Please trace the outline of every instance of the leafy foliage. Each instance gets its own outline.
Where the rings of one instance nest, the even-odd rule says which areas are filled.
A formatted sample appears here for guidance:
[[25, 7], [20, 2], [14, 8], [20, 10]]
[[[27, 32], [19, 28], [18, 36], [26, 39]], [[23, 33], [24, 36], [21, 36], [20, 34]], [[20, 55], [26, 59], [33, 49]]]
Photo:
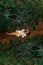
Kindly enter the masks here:
[[[10, 31], [8, 30], [14, 31], [16, 29], [18, 28], [16, 27], [21, 28], [27, 28], [29, 25], [33, 30], [34, 28], [35, 27], [38, 20], [41, 19], [42, 21], [43, 15], [42, 17], [43, 11], [43, 4], [41, 0], [40, 1], [38, 0], [33, 1], [35, 0], [31, 1], [33, 0], [22, 0], [24, 1], [20, 0], [5, 0], [7, 1], [3, 0], [0, 0], [0, 24], [1, 26], [0, 27], [1, 31]], [[7, 26], [6, 27], [6, 25], [7, 25]], [[3, 27], [4, 27], [4, 28], [3, 29]]]
[[[26, 28], [30, 26], [32, 30], [33, 29], [34, 29], [38, 20], [40, 19], [43, 20], [43, 0], [0, 0], [0, 31], [4, 32], [9, 31], [13, 31], [19, 28], [19, 29]], [[38, 36], [36, 37], [35, 37], [31, 39], [30, 39], [27, 37], [26, 37], [22, 39], [20, 38], [21, 39], [15, 38], [12, 39], [14, 40], [11, 40], [9, 44], [3, 43], [3, 45], [0, 41], [0, 65], [43, 65], [43, 51], [40, 50], [43, 50], [43, 36]]]
[[[41, 41], [39, 43], [39, 39], [37, 42], [36, 43], [34, 39], [29, 40], [29, 38], [19, 39], [15, 38], [8, 44], [4, 44], [0, 43], [0, 65], [10, 65], [8, 64], [15, 65], [33, 65], [37, 64], [40, 65], [38, 64], [42, 65], [43, 63], [43, 51], [40, 50], [43, 50], [43, 47], [41, 46], [43, 41], [42, 35], [41, 37], [35, 37], [33, 38], [38, 39], [40, 38]], [[40, 44], [41, 44], [41, 45], [40, 46]]]

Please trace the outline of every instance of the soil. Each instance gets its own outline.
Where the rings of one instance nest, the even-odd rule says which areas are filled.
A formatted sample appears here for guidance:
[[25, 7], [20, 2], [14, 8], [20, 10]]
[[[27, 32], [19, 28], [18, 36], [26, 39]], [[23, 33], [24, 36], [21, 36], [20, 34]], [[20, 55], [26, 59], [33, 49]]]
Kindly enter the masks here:
[[[39, 35], [43, 35], [43, 22], [40, 21], [37, 25], [35, 30], [33, 31], [32, 29], [30, 34], [29, 37], [30, 39], [34, 37], [35, 36]], [[12, 40], [14, 36], [10, 36], [5, 34], [6, 33], [0, 33], [0, 42], [4, 43], [8, 43], [7, 44]]]

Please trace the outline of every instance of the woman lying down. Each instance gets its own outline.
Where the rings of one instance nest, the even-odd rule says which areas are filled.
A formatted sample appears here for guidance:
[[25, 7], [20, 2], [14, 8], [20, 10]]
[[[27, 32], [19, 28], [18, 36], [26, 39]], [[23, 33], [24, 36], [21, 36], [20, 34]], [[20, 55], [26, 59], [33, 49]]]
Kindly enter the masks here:
[[20, 30], [16, 30], [15, 32], [11, 32], [11, 33], [6, 32], [7, 35], [11, 35], [19, 37], [21, 36], [23, 38], [28, 35], [30, 35], [30, 32], [27, 28], [26, 30], [24, 29]]

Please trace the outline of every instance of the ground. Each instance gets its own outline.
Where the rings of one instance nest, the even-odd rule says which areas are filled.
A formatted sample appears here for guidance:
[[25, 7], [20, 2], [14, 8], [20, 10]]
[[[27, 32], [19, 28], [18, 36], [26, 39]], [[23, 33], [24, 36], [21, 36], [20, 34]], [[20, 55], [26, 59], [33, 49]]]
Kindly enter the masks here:
[[[38, 35], [41, 36], [39, 35], [43, 35], [43, 22], [40, 21], [37, 25], [35, 30], [31, 30], [31, 32], [29, 36], [29, 38], [31, 38]], [[7, 35], [4, 33], [0, 33], [0, 42], [8, 42], [13, 38], [15, 37], [13, 36]]]

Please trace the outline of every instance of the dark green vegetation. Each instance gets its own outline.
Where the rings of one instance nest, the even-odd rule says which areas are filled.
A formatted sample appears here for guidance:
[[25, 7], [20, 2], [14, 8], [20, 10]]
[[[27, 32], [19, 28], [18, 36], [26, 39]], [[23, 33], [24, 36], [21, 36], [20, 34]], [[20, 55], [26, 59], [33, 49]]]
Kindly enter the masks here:
[[29, 27], [29, 26], [33, 29], [34, 29], [37, 23], [37, 21], [42, 20], [43, 16], [43, 0], [0, 0], [0, 31], [4, 31], [2, 32], [9, 31], [13, 31], [20, 27], [20, 29]]
[[[0, 0], [0, 32], [13, 31], [14, 31], [19, 28], [19, 29], [26, 28], [30, 26], [32, 30], [33, 29], [34, 30], [36, 26], [37, 22], [41, 20], [42, 22], [43, 18], [43, 0]], [[23, 39], [17, 39], [15, 38], [12, 40], [11, 41], [9, 44], [4, 44], [0, 42], [0, 65], [43, 65], [43, 36], [38, 36], [36, 37], [35, 37], [31, 39], [30, 39], [27, 37], [26, 37]]]
[[43, 65], [43, 36], [41, 36], [37, 37], [39, 36], [32, 38], [34, 39], [29, 40], [29, 38], [19, 39], [15, 39], [15, 38], [8, 44], [4, 44], [0, 43], [0, 65]]

